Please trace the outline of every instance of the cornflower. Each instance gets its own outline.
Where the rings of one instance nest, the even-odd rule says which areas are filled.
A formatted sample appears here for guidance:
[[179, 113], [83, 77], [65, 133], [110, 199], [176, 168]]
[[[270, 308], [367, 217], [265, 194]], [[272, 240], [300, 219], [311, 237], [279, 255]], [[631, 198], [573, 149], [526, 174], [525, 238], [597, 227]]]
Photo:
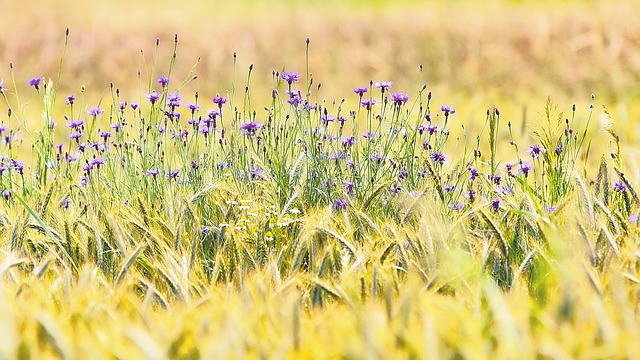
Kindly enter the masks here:
[[286, 71], [281, 74], [281, 79], [286, 82], [290, 85], [293, 83], [298, 82], [300, 79], [300, 74], [294, 71]]

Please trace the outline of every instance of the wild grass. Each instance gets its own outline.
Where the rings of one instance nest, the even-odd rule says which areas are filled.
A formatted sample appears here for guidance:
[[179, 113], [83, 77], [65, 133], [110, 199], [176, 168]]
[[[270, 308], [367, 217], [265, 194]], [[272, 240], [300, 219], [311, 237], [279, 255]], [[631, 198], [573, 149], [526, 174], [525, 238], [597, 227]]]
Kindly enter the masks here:
[[[166, 68], [154, 66], [140, 93], [126, 93], [113, 85], [104, 101], [95, 104], [59, 91], [55, 81], [39, 77], [4, 82], [1, 93], [9, 113], [2, 121], [0, 237], [2, 241], [0, 308], [3, 333], [0, 355], [7, 358], [241, 358], [245, 357], [446, 358], [625, 358], [638, 354], [639, 206], [635, 182], [620, 150], [612, 158], [601, 138], [589, 129], [600, 108], [594, 96], [586, 106], [556, 105], [549, 99], [537, 122], [542, 125], [527, 135], [514, 130], [513, 115], [490, 105], [469, 116], [480, 118], [476, 133], [468, 133], [457, 110], [422, 83], [412, 91], [394, 84], [364, 80], [346, 102], [323, 100], [311, 69], [274, 71], [268, 83], [252, 83], [253, 67], [249, 68], [246, 82], [223, 94], [187, 92], [192, 76], [183, 82], [172, 76], [175, 56]], [[29, 92], [41, 102], [26, 109], [18, 95]], [[264, 103], [252, 99], [255, 86], [271, 95]], [[619, 139], [612, 125], [608, 136]]]

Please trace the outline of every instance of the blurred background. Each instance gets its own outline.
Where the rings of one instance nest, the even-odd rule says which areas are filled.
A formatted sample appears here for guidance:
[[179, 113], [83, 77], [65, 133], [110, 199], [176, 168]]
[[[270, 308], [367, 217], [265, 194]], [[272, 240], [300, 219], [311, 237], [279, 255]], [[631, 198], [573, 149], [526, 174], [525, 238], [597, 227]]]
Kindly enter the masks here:
[[[640, 22], [635, 20], [640, 8], [640, 0], [609, 1], [372, 1], [358, 0], [292, 1], [288, 0], [192, 1], [143, 0], [139, 1], [2, 1], [0, 36], [0, 77], [11, 90], [19, 89], [24, 100], [36, 94], [25, 83], [33, 76], [56, 79], [63, 49], [65, 28], [70, 28], [69, 43], [61, 75], [60, 92], [79, 94], [84, 86], [87, 107], [106, 99], [110, 101], [109, 84], [121, 89], [125, 98], [137, 98], [149, 88], [149, 80], [167, 72], [173, 48], [174, 33], [180, 35], [176, 63], [171, 77], [174, 87], [188, 77], [195, 63], [200, 59], [193, 73], [199, 77], [182, 90], [186, 93], [198, 92], [207, 97], [225, 93], [234, 86], [244, 90], [249, 64], [255, 64], [250, 84], [253, 98], [261, 99], [270, 95], [273, 71], [294, 70], [305, 73], [305, 39], [310, 38], [309, 64], [315, 83], [323, 83], [318, 97], [329, 99], [354, 98], [353, 87], [367, 85], [370, 80], [395, 82], [393, 90], [416, 94], [422, 83], [427, 83], [438, 106], [445, 102], [481, 120], [486, 108], [495, 105], [512, 108], [513, 117], [542, 112], [548, 95], [568, 110], [571, 103], [588, 104], [592, 93], [621, 121], [638, 123], [640, 86]], [[12, 84], [9, 63], [13, 63], [17, 86]], [[155, 46], [156, 38], [160, 40], [154, 72]], [[237, 65], [234, 73], [233, 52], [237, 54]]]

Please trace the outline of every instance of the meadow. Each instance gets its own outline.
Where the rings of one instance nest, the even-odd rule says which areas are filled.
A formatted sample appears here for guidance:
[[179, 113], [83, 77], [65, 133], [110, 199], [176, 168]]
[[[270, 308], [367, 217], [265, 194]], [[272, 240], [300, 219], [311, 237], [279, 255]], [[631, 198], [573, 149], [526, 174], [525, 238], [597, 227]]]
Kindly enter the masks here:
[[453, 3], [360, 1], [309, 3], [245, 1], [204, 5], [158, 2], [152, 15], [144, 12], [149, 3], [131, 4], [116, 0], [110, 4], [75, 2], [74, 11], [42, 2], [2, 4], [11, 13], [30, 13], [0, 28], [0, 109], [0, 358], [180, 359], [255, 358], [553, 358], [635, 358], [640, 351], [640, 214], [638, 146], [640, 27], [633, 19], [636, 2], [613, 4], [603, 1]]

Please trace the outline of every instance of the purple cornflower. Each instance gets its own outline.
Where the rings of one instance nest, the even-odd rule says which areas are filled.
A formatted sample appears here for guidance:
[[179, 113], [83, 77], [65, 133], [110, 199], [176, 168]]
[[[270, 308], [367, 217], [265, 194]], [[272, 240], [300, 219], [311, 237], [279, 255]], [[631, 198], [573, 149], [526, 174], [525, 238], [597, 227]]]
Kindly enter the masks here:
[[79, 142], [79, 140], [83, 135], [83, 133], [81, 132], [74, 132], [70, 134], [69, 137], [72, 140], [77, 140], [75, 141]]
[[203, 123], [199, 125], [199, 132], [206, 137], [207, 137], [210, 132], [211, 131], [209, 126], [208, 126], [204, 123]]
[[638, 216], [636, 215], [631, 215], [628, 217], [628, 221], [631, 223], [637, 223], [638, 221]]
[[123, 129], [123, 126], [120, 124], [112, 124], [109, 126], [117, 132]]
[[466, 197], [472, 202], [475, 200], [476, 191], [475, 191], [472, 189], [470, 189], [467, 193]]
[[342, 127], [347, 120], [346, 118], [341, 115], [339, 115], [337, 120], [340, 122], [340, 123]]
[[228, 102], [228, 99], [224, 97], [220, 96], [217, 96], [212, 99], [212, 101], [213, 103], [218, 105], [218, 107], [223, 107], [221, 106]]
[[11, 160], [10, 164], [13, 168], [13, 169], [17, 171], [22, 175], [24, 170], [24, 162], [19, 160]]
[[343, 180], [344, 184], [344, 189], [346, 193], [350, 196], [354, 196], [355, 192], [355, 184], [356, 183], [345, 180]]
[[198, 104], [189, 103], [188, 102], [184, 104], [186, 108], [190, 110], [192, 112], [194, 112], [200, 109], [202, 105]]
[[216, 108], [211, 110], [212, 109], [207, 110], [207, 113], [208, 117], [215, 120], [216, 117], [221, 115], [221, 113], [220, 109]]
[[9, 89], [5, 87], [4, 86], [4, 79], [0, 79], [0, 94], [4, 94], [3, 93]]
[[405, 180], [408, 176], [408, 172], [407, 170], [403, 168], [404, 169], [400, 169], [398, 173], [398, 179], [402, 181], [403, 180]]
[[621, 193], [625, 192], [627, 189], [627, 185], [623, 182], [619, 180], [615, 180], [617, 181], [614, 181], [613, 187], [616, 192]]
[[169, 84], [170, 80], [170, 78], [164, 76], [160, 76], [157, 80], [157, 81], [163, 88], [167, 86]]
[[120, 101], [118, 107], [121, 112], [123, 112], [125, 110], [127, 106], [127, 102], [125, 101]]
[[513, 195], [514, 193], [514, 188], [511, 186], [505, 186], [498, 188], [497, 192], [504, 196], [509, 195]]
[[101, 108], [97, 107], [91, 107], [87, 112], [88, 115], [94, 117], [94, 118], [102, 114], [105, 111]]
[[286, 71], [281, 74], [281, 79], [286, 82], [290, 85], [293, 83], [298, 82], [300, 79], [300, 74], [294, 71]]
[[71, 201], [69, 198], [65, 197], [61, 202], [61, 207], [66, 210], [69, 208]]
[[28, 85], [31, 86], [32, 86], [37, 90], [38, 90], [40, 85], [42, 81], [42, 78], [38, 77], [34, 77], [28, 81]]
[[297, 106], [304, 101], [299, 90], [295, 90], [293, 91], [287, 91], [285, 92], [289, 95], [289, 99], [286, 99], [288, 103], [293, 106]]
[[157, 169], [151, 169], [146, 171], [146, 175], [148, 176], [152, 176], [154, 179], [162, 172], [161, 169], [155, 168]]
[[442, 105], [440, 109], [444, 114], [446, 118], [447, 117], [456, 113], [456, 110], [447, 105]]
[[353, 89], [354, 93], [361, 97], [370, 90], [366, 87], [357, 87]]
[[473, 182], [479, 175], [477, 168], [473, 167], [475, 168], [470, 168], [470, 176], [469, 180]]
[[100, 131], [99, 133], [99, 137], [104, 139], [102, 140], [106, 142], [108, 138], [109, 138], [113, 135], [109, 132]]
[[391, 95], [391, 100], [396, 106], [400, 106], [407, 102], [409, 99], [409, 95], [406, 93], [397, 92], [393, 92]]
[[342, 139], [342, 143], [344, 148], [347, 149], [354, 145], [356, 140], [354, 136], [347, 136]]
[[553, 213], [557, 210], [557, 206], [545, 206], [544, 209], [548, 213]]
[[455, 186], [450, 184], [448, 184], [444, 186], [444, 190], [447, 192], [451, 192], [455, 190]]
[[441, 166], [446, 160], [446, 156], [441, 152], [434, 152], [430, 154], [430, 158], [432, 162], [437, 163], [439, 163]]
[[464, 208], [464, 204], [462, 203], [458, 203], [456, 204], [452, 204], [451, 203], [450, 208], [455, 211], [459, 211], [463, 209]]
[[73, 104], [75, 101], [75, 95], [71, 94], [69, 95], [68, 95], [65, 101], [66, 104], [69, 105], [73, 105]]
[[146, 93], [145, 96], [151, 103], [151, 104], [155, 104], [162, 96], [162, 94], [154, 90], [150, 93]]
[[378, 88], [383, 92], [384, 92], [393, 86], [393, 82], [389, 81], [384, 81], [386, 82], [375, 82], [374, 86]]
[[422, 143], [422, 149], [425, 150], [430, 150], [432, 149], [432, 145], [428, 142], [426, 141]]
[[360, 104], [361, 106], [367, 110], [371, 110], [371, 108], [378, 102], [374, 99], [361, 99]]
[[249, 174], [254, 178], [264, 179], [265, 178], [265, 174], [263, 170], [257, 167], [250, 167], [248, 170]]
[[370, 159], [375, 162], [380, 163], [384, 161], [384, 156], [379, 154], [374, 154], [376, 153], [372, 154], [371, 153]]
[[434, 125], [429, 125], [426, 130], [428, 131], [429, 135], [432, 135], [440, 130], [440, 128], [438, 126]]
[[5, 189], [2, 193], [2, 196], [6, 199], [4, 200], [9, 200], [12, 195], [12, 193], [9, 189]]
[[347, 201], [343, 199], [337, 198], [335, 200], [333, 205], [334, 209], [338, 210], [342, 210], [346, 209], [347, 205], [348, 205]]
[[492, 200], [490, 204], [490, 208], [495, 212], [498, 212], [500, 207], [501, 200], [498, 198], [496, 198]]
[[168, 170], [165, 175], [166, 178], [169, 179], [177, 179], [179, 176], [181, 170], [179, 169], [171, 169], [173, 170]]
[[323, 114], [321, 117], [321, 119], [324, 125], [328, 125], [329, 122], [331, 122], [335, 121], [335, 117], [333, 115], [329, 114]]
[[171, 94], [167, 94], [167, 98], [166, 102], [167, 106], [174, 108], [178, 108], [181, 104], [182, 96], [180, 93], [173, 93]]
[[135, 102], [132, 102], [130, 105], [130, 107], [133, 108], [131, 109], [135, 111], [139, 107], [139, 103]]
[[378, 136], [379, 135], [375, 132], [366, 132], [362, 134], [362, 136], [363, 138], [372, 140], [377, 138]]
[[255, 132], [259, 130], [263, 126], [261, 123], [254, 121], [250, 121], [252, 122], [246, 122], [241, 124], [240, 129], [243, 130], [243, 134], [246, 135], [251, 136], [255, 134]]
[[540, 157], [540, 155], [546, 153], [546, 149], [541, 145], [537, 144], [533, 145], [530, 145], [529, 148], [528, 153], [532, 158], [536, 159]]
[[66, 126], [70, 128], [71, 129], [78, 129], [82, 127], [85, 123], [85, 120], [83, 119], [78, 119], [76, 120], [71, 120], [66, 122]]
[[525, 177], [528, 177], [528, 173], [532, 170], [533, 170], [533, 165], [531, 162], [525, 161], [518, 164], [518, 175], [520, 174], [524, 174]]
[[0, 125], [0, 135], [5, 131], [9, 130], [8, 129], [8, 126], [4, 124]]
[[101, 165], [105, 164], [105, 160], [103, 158], [97, 157], [98, 158], [94, 158], [91, 162], [91, 165], [94, 166], [95, 166], [99, 169]]
[[505, 165], [505, 169], [509, 175], [512, 175], [513, 164], [512, 163], [508, 163], [506, 164]]

